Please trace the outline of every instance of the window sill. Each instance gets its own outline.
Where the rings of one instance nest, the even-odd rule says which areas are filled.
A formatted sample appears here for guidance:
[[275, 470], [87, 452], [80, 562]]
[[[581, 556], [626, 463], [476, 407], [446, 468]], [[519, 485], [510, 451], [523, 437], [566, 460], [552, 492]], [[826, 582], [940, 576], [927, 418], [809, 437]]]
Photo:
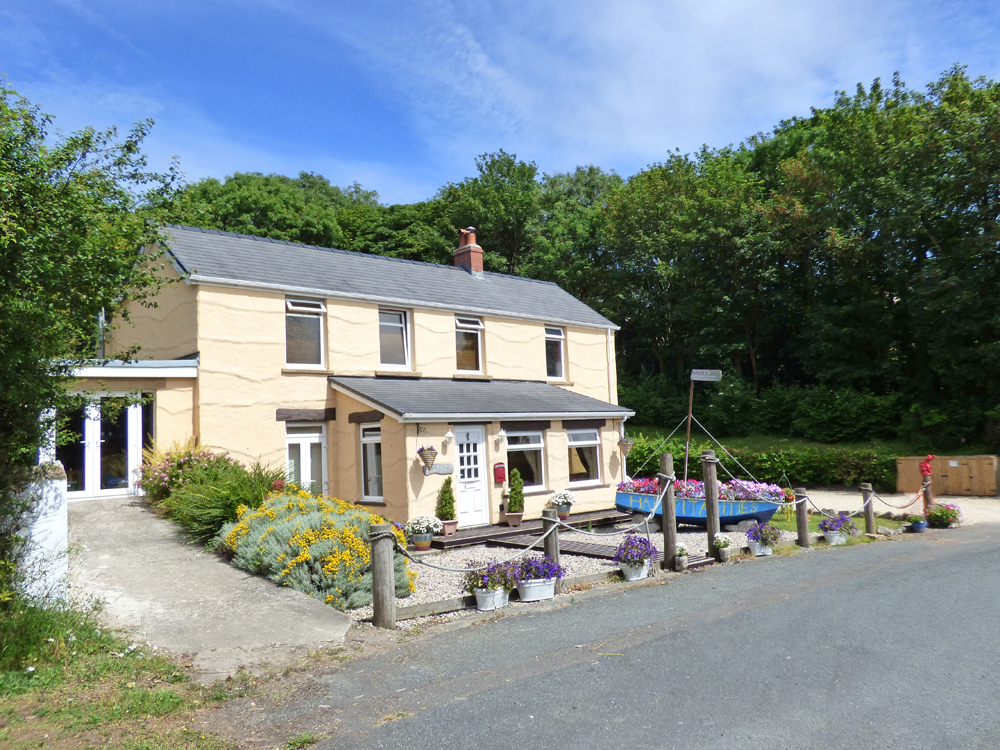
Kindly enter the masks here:
[[325, 369], [305, 367], [290, 367], [286, 366], [280, 371], [284, 375], [323, 375], [328, 376], [332, 374], [332, 372]]
[[373, 374], [377, 377], [395, 377], [418, 378], [422, 378], [422, 373], [409, 370], [378, 370]]
[[543, 488], [532, 489], [524, 488], [523, 493], [526, 496], [536, 496], [553, 494], [554, 490]]
[[571, 387], [575, 385], [574, 381], [570, 381], [562, 379], [547, 379], [546, 381], [547, 383], [559, 386], [567, 386]]
[[594, 481], [576, 482], [577, 483], [572, 482], [568, 483], [567, 488], [576, 489], [582, 490], [587, 489], [602, 489], [612, 487], [608, 484], [603, 484], [598, 480], [592, 480]]
[[361, 499], [358, 503], [359, 505], [372, 506], [378, 506], [385, 507], [386, 503], [382, 500], [372, 499]]
[[471, 380], [488, 381], [492, 380], [491, 376], [479, 373], [456, 373], [452, 376], [454, 380]]

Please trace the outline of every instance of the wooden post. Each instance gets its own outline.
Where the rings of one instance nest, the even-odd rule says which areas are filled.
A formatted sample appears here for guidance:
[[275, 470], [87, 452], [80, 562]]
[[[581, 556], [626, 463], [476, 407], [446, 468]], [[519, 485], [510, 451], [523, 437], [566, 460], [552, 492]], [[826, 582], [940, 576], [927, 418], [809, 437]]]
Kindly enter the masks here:
[[715, 537], [720, 533], [720, 525], [718, 499], [718, 485], [716, 473], [716, 466], [718, 462], [713, 450], [703, 451], [701, 456], [706, 500], [706, 515], [707, 551], [709, 556], [716, 557], [718, 553], [714, 546]]
[[693, 408], [694, 382], [693, 378], [690, 385], [689, 402], [689, 411], [687, 421], [687, 430], [685, 451], [684, 472], [683, 478], [686, 483], [688, 476], [688, 462], [690, 450], [691, 434], [691, 427]]
[[798, 546], [805, 548], [811, 547], [808, 523], [808, 512], [805, 499], [807, 495], [805, 488], [796, 488], [794, 491], [794, 496], [797, 503], [795, 510], [796, 514], [796, 522], [798, 537]]
[[[394, 541], [390, 536], [372, 540], [371, 546], [373, 589], [373, 623], [377, 628], [396, 629], [394, 569]], [[392, 524], [375, 524], [370, 527], [370, 531], [373, 536], [382, 536], [381, 532], [392, 532]]]
[[[542, 526], [543, 532], [547, 532], [551, 528], [551, 533], [544, 539], [544, 553], [549, 557], [558, 565], [560, 561], [559, 538], [559, 528], [557, 522], [557, 510], [553, 508], [545, 508], [542, 513]], [[562, 583], [561, 579], [556, 579], [556, 594], [562, 591]]]
[[933, 498], [931, 490], [931, 476], [924, 476], [923, 479], [922, 490], [923, 498], [924, 514], [926, 515], [927, 512], [933, 504]]
[[872, 499], [873, 493], [873, 489], [871, 483], [861, 483], [861, 489], [864, 505], [865, 530], [867, 534], [876, 534], [876, 529], [875, 517]]
[[677, 543], [675, 492], [672, 479], [674, 471], [672, 453], [661, 453], [660, 458], [660, 464], [659, 477], [662, 482], [667, 482], [667, 488], [662, 501], [662, 509], [663, 557], [661, 563], [661, 568], [667, 570], [675, 570], [675, 555]]

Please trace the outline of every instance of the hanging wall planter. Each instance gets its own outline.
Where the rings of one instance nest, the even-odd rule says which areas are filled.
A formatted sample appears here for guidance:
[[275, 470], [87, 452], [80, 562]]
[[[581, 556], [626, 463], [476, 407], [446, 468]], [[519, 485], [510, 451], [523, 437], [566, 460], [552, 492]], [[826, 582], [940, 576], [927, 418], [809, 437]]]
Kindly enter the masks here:
[[428, 469], [434, 466], [437, 454], [437, 452], [432, 446], [418, 449], [418, 455], [423, 463]]

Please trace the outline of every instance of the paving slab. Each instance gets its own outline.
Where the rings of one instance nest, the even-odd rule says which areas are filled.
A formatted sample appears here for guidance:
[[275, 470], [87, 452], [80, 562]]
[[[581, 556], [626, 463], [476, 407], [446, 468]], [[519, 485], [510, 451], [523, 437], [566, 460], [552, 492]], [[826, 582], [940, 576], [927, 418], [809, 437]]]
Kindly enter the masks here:
[[140, 498], [118, 496], [69, 503], [71, 557], [70, 576], [73, 593], [104, 601], [103, 618], [108, 625], [131, 632], [136, 638], [177, 655], [187, 654], [196, 670], [195, 679], [205, 684], [232, 674], [241, 666], [255, 672], [292, 664], [310, 651], [342, 642], [353, 620], [347, 615], [301, 593], [239, 570], [198, 544], [190, 544], [175, 524], [156, 515]]

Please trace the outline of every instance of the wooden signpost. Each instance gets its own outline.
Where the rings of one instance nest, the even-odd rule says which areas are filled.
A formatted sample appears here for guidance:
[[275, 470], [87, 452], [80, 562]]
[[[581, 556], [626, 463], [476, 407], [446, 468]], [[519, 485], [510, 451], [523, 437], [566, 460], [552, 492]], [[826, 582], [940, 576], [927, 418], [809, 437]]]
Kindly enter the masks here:
[[690, 450], [691, 432], [691, 427], [693, 411], [693, 407], [694, 385], [696, 381], [702, 381], [717, 382], [722, 380], [722, 370], [691, 369], [690, 381], [689, 408], [687, 423], [687, 430], [685, 454], [684, 477], [684, 481], [687, 482], [688, 472], [688, 462]]

